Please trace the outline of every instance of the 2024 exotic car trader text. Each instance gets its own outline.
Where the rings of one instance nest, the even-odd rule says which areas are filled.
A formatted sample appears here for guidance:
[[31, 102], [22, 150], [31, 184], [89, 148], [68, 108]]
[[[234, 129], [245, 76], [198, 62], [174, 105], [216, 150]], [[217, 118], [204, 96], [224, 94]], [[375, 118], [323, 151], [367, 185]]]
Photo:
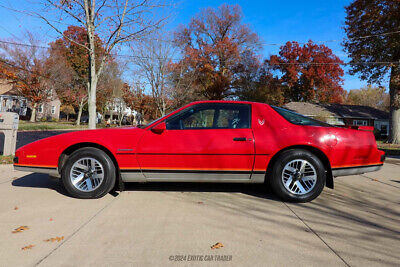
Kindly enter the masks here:
[[67, 191], [73, 196], [79, 198], [100, 198], [113, 189], [116, 184], [121, 185], [125, 182], [193, 182], [268, 183], [279, 197], [288, 201], [304, 202], [311, 201], [319, 195], [325, 186], [333, 188], [333, 177], [363, 173], [379, 170], [385, 158], [383, 151], [378, 150], [373, 133], [366, 127], [337, 127], [306, 117], [285, 109], [260, 103], [232, 101], [202, 101], [189, 104], [143, 127], [136, 127], [79, 131], [59, 135], [37, 141], [22, 147], [15, 152], [14, 169], [49, 174], [61, 179]]

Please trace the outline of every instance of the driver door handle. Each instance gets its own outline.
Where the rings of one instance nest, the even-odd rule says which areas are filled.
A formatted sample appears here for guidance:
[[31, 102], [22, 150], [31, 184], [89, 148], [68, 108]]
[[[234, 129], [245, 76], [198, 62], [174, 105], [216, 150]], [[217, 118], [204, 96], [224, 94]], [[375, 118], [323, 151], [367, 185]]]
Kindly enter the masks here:
[[237, 137], [233, 138], [233, 141], [251, 141], [252, 139], [251, 138], [247, 139], [246, 137]]

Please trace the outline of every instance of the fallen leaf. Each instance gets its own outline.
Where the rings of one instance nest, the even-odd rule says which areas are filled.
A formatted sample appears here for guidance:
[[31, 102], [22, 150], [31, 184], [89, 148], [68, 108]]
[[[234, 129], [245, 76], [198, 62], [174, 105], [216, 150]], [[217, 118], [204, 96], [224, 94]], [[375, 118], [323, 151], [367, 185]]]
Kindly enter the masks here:
[[17, 233], [22, 232], [29, 229], [29, 227], [27, 226], [21, 226], [15, 229], [13, 229], [15, 230], [11, 232], [13, 233]]
[[224, 247], [222, 243], [218, 242], [212, 246], [211, 245], [211, 249], [218, 249]]
[[200, 201], [199, 200], [198, 204], [204, 204], [204, 202]]
[[15, 180], [19, 178], [18, 177], [14, 177], [11, 179]]
[[374, 181], [378, 181], [378, 179], [371, 179]]
[[24, 250], [28, 250], [32, 249], [35, 245], [30, 245], [26, 246], [20, 249]]
[[58, 237], [50, 238], [43, 241], [47, 242], [55, 242], [55, 241], [59, 242], [64, 239], [64, 236], [60, 236], [62, 237]]
[[16, 205], [14, 208], [14, 210], [18, 210], [19, 209]]

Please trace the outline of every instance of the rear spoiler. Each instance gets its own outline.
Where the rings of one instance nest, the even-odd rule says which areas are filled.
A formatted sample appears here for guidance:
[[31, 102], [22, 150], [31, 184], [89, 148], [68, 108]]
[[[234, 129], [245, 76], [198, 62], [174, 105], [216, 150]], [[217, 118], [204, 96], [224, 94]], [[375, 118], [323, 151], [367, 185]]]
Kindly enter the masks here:
[[339, 127], [345, 128], [358, 130], [365, 131], [373, 132], [374, 130], [374, 126], [361, 126], [345, 125], [339, 125]]

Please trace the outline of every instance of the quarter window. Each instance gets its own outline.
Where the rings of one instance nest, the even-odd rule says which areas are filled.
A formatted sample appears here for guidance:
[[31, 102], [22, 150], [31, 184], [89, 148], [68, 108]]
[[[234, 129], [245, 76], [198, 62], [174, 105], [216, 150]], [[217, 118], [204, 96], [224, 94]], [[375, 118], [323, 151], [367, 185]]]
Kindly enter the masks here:
[[316, 126], [327, 127], [331, 126], [330, 124], [319, 121], [299, 114], [289, 110], [280, 107], [272, 106], [271, 106], [274, 110], [284, 118], [291, 123], [299, 125], [310, 126]]

